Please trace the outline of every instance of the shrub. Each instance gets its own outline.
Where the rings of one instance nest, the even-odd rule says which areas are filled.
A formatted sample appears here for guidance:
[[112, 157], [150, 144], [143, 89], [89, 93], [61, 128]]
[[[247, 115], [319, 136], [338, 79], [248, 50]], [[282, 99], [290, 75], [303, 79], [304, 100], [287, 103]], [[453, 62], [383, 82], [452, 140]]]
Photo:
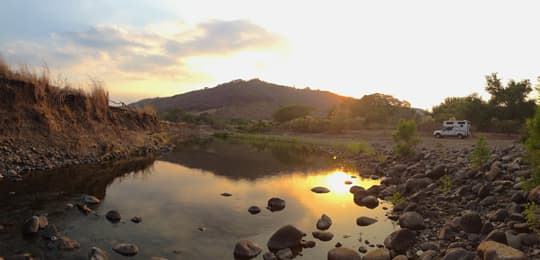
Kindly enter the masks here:
[[486, 163], [489, 158], [490, 152], [490, 150], [484, 138], [480, 137], [477, 141], [475, 145], [471, 155], [470, 162], [473, 168], [478, 169], [479, 169]]
[[527, 204], [523, 212], [525, 216], [526, 221], [532, 229], [533, 229], [537, 228], [540, 223], [540, 222], [537, 215], [540, 214], [540, 210], [537, 205], [533, 202]]
[[452, 182], [450, 178], [446, 173], [445, 175], [441, 177], [441, 187], [440, 187], [443, 192], [446, 193], [450, 192], [452, 188]]
[[416, 124], [414, 120], [401, 120], [398, 125], [396, 130], [394, 131], [392, 136], [395, 143], [394, 148], [394, 152], [402, 156], [409, 156], [414, 155], [414, 149], [419, 141], [417, 134], [416, 128]]
[[527, 138], [525, 144], [527, 151], [527, 156], [532, 168], [531, 178], [524, 182], [522, 186], [525, 190], [530, 190], [534, 188], [540, 184], [540, 107], [537, 107], [536, 112], [534, 118], [528, 120], [527, 123]]
[[397, 192], [394, 192], [390, 198], [390, 202], [395, 205], [405, 202], [405, 200], [402, 196], [401, 193], [400, 193], [396, 191]]

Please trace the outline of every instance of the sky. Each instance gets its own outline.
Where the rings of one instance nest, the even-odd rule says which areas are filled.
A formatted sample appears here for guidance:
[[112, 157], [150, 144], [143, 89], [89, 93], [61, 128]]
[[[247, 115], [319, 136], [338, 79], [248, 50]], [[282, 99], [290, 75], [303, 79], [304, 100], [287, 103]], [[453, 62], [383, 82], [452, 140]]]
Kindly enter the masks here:
[[388, 0], [370, 1], [352, 0], [316, 1], [198, 0], [192, 1], [174, 0], [3, 0], [0, 10], [0, 53], [11, 66], [23, 64], [42, 66], [45, 62], [53, 74], [76, 83], [84, 83], [92, 77], [103, 81], [115, 101], [132, 102], [143, 98], [168, 96], [215, 85], [233, 80], [258, 78], [265, 81], [302, 88], [320, 89], [358, 98], [375, 92], [389, 94], [408, 101], [415, 107], [428, 109], [450, 96], [465, 96], [475, 92], [489, 98], [484, 89], [486, 75], [497, 71], [502, 79], [529, 79], [534, 82], [540, 74], [539, 1], [488, 1]]

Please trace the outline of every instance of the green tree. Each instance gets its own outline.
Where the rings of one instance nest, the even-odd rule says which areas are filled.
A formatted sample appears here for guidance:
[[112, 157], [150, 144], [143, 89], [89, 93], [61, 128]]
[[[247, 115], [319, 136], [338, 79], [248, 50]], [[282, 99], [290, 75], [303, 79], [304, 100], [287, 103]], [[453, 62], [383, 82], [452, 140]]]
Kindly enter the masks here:
[[401, 119], [413, 119], [416, 115], [415, 111], [412, 109], [410, 103], [406, 101], [402, 101], [392, 96], [378, 93], [368, 95], [364, 95], [361, 99], [350, 102], [349, 105], [350, 113], [352, 117], [360, 117], [364, 118], [367, 124], [374, 123], [386, 124], [389, 123], [396, 123]]
[[492, 115], [492, 110], [488, 103], [481, 99], [479, 95], [475, 93], [465, 97], [450, 97], [445, 99], [443, 103], [432, 108], [434, 120], [440, 122], [452, 118], [469, 120], [478, 130], [488, 130], [490, 127], [490, 122]]
[[285, 122], [298, 118], [305, 117], [311, 114], [311, 113], [314, 109], [314, 108], [307, 106], [295, 105], [291, 105], [293, 106], [289, 106], [283, 107], [274, 112], [273, 115], [274, 120], [278, 122]]
[[510, 80], [505, 88], [501, 80], [495, 72], [490, 75], [486, 76], [486, 90], [491, 96], [489, 104], [493, 106], [495, 110], [494, 117], [500, 120], [516, 120], [520, 122], [525, 122], [526, 119], [533, 116], [535, 108], [535, 102], [532, 100], [528, 100], [528, 96], [533, 90], [530, 80], [524, 80], [520, 81]]
[[394, 131], [392, 136], [395, 143], [394, 147], [394, 151], [398, 154], [405, 156], [409, 156], [414, 154], [414, 149], [419, 142], [419, 137], [418, 139], [416, 128], [416, 124], [414, 120], [401, 120], [398, 125], [396, 130]]
[[481, 136], [477, 141], [471, 155], [470, 162], [472, 166], [476, 169], [480, 169], [488, 160], [491, 152], [484, 138], [484, 137]]

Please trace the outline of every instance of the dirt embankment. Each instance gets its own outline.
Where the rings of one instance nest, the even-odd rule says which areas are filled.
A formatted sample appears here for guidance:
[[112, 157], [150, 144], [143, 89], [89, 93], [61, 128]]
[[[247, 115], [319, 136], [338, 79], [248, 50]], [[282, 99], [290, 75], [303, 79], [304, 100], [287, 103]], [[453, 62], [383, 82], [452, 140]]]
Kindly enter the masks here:
[[108, 93], [101, 88], [95, 88], [89, 92], [74, 89], [51, 86], [48, 82], [43, 83], [12, 79], [0, 75], [0, 175], [15, 180], [20, 179], [20, 173], [33, 170], [49, 169], [69, 165], [98, 162], [126, 157], [133, 154], [141, 154], [160, 150], [165, 144], [167, 139], [156, 116], [140, 111], [109, 106]]

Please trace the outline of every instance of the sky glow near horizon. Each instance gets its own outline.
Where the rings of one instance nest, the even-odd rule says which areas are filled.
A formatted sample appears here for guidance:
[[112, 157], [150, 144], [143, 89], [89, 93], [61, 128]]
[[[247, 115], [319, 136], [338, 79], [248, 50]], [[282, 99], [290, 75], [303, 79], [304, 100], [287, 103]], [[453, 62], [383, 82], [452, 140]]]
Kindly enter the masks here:
[[84, 82], [89, 76], [104, 80], [113, 99], [130, 102], [143, 98], [168, 96], [215, 85], [237, 79], [259, 78], [265, 81], [302, 88], [327, 90], [343, 95], [357, 97], [376, 92], [388, 94], [407, 100], [415, 107], [430, 108], [450, 96], [464, 96], [476, 92], [487, 98], [484, 76], [496, 71], [504, 79], [529, 79], [535, 84], [540, 72], [540, 38], [538, 34], [540, 2], [532, 1], [277, 1], [164, 1], [130, 1], [6, 0], [0, 10], [0, 53], [11, 64], [29, 64], [39, 66], [45, 61], [54, 74], [63, 74], [74, 82]]

